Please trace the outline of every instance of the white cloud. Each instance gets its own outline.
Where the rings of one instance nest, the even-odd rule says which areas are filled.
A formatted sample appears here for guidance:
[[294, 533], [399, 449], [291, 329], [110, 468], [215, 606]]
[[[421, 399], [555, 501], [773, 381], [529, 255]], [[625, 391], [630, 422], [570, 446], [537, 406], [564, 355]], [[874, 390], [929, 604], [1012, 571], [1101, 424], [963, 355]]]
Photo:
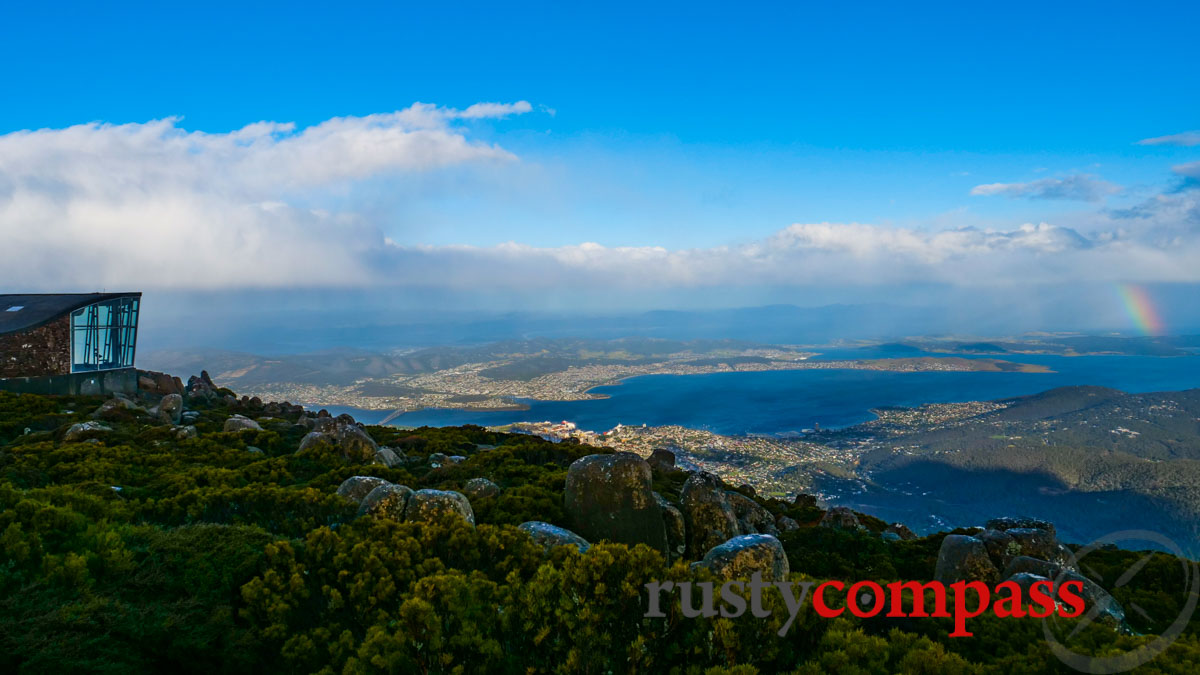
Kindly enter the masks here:
[[[307, 128], [263, 121], [223, 135], [186, 131], [176, 119], [124, 125], [86, 124], [58, 130], [21, 131], [0, 136], [0, 285], [48, 290], [378, 287], [529, 292], [689, 289], [752, 287], [877, 286], [931, 282], [967, 288], [1092, 281], [1200, 281], [1200, 190], [1168, 193], [1119, 213], [1098, 213], [1093, 227], [1078, 230], [1044, 223], [1007, 229], [895, 227], [854, 223], [797, 223], [754, 241], [705, 248], [623, 247], [591, 243], [545, 248], [516, 241], [496, 246], [416, 246], [387, 239], [369, 204], [345, 197], [359, 181], [386, 179], [385, 190], [418, 174], [454, 166], [505, 165], [516, 158], [502, 147], [474, 140], [458, 120], [519, 114], [532, 108], [522, 101], [514, 104], [478, 104], [461, 111], [420, 104], [393, 113], [332, 119]], [[1079, 180], [1052, 179], [1056, 185], [1018, 190], [1021, 194], [1079, 190]], [[1011, 189], [982, 186], [984, 194], [1009, 194]]]
[[970, 191], [970, 195], [983, 196], [1003, 195], [1012, 198], [1023, 198], [1057, 200], [1100, 201], [1106, 196], [1120, 192], [1121, 187], [1086, 174], [1077, 174], [1061, 178], [1049, 178], [1023, 183], [995, 183], [976, 186]]
[[1187, 147], [1200, 145], [1200, 131], [1188, 131], [1180, 133], [1157, 137], [1142, 139], [1136, 144], [1143, 145], [1160, 145], [1183, 146]]
[[1200, 161], [1191, 162], [1171, 167], [1176, 174], [1189, 178], [1200, 179]]

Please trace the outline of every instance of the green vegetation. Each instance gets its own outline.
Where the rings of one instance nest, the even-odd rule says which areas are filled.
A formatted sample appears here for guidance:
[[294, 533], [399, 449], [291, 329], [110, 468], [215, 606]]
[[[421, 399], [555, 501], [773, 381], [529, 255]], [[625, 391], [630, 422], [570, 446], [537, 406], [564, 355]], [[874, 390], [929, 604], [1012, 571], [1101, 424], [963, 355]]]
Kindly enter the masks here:
[[[949, 639], [943, 620], [825, 620], [804, 609], [784, 639], [775, 634], [788, 616], [780, 598], [770, 593], [771, 618], [684, 618], [673, 603], [666, 618], [647, 620], [643, 585], [649, 581], [710, 578], [648, 549], [599, 542], [584, 556], [565, 546], [546, 554], [514, 525], [533, 519], [566, 526], [562, 500], [566, 469], [575, 459], [601, 450], [472, 427], [410, 430], [370, 427], [374, 440], [420, 459], [439, 452], [468, 459], [438, 468], [417, 460], [399, 468], [354, 464], [326, 444], [295, 453], [305, 430], [291, 419], [221, 403], [200, 410], [197, 438], [179, 439], [173, 428], [121, 410], [104, 420], [113, 429], [79, 442], [62, 442], [68, 425], [86, 420], [101, 399], [0, 395], [0, 672], [256, 672], [391, 673], [558, 672], [800, 673], [1069, 672], [1050, 652], [1037, 620], [974, 619], [975, 638]], [[759, 500], [769, 511], [797, 519], [802, 529], [781, 536], [796, 579], [929, 579], [942, 535], [888, 545], [875, 535], [815, 527], [822, 514], [811, 501]], [[352, 475], [373, 475], [416, 488], [461, 489], [468, 479], [487, 476], [503, 488], [497, 496], [472, 499], [478, 526], [453, 519], [423, 524], [357, 517], [354, 505], [334, 493]], [[1111, 590], [1126, 607], [1140, 606], [1149, 618], [1130, 612], [1135, 628], [1148, 634], [1162, 629], [1181, 609], [1177, 559], [1154, 554], [1129, 584]], [[1143, 672], [1193, 672], [1200, 661], [1200, 625], [1194, 620], [1179, 640]], [[1118, 653], [1149, 642], [1153, 636], [1121, 637], [1103, 626], [1091, 626], [1072, 639], [1073, 649], [1092, 654]], [[1104, 580], [1114, 581], [1143, 555], [1114, 549], [1089, 556]], [[264, 430], [223, 433], [222, 423], [233, 411], [257, 417]], [[676, 472], [655, 477], [655, 490], [674, 500], [687, 474]], [[876, 533], [884, 523], [864, 516], [863, 522]]]

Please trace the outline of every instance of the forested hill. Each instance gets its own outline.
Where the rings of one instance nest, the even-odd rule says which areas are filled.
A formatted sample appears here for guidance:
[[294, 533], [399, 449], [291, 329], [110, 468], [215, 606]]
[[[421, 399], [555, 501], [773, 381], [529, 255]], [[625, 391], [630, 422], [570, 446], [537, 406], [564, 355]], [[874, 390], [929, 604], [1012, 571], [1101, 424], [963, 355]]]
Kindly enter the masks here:
[[[196, 377], [183, 392], [161, 391], [138, 400], [0, 394], [0, 672], [204, 672], [441, 673], [474, 672], [820, 673], [825, 672], [1069, 672], [1051, 653], [1040, 621], [979, 617], [970, 622], [975, 637], [949, 639], [946, 619], [823, 619], [804, 609], [785, 638], [777, 634], [788, 613], [777, 598], [773, 618], [686, 618], [672, 605], [664, 618], [646, 618], [645, 583], [656, 580], [714, 579], [716, 567], [692, 564], [707, 545], [685, 493], [701, 484], [736, 518], [731, 531], [774, 532], [786, 557], [774, 563], [789, 579], [930, 580], [948, 541], [946, 533], [918, 538], [865, 515], [821, 510], [803, 495], [792, 502], [761, 499], [751, 490], [675, 469], [661, 456], [646, 469], [660, 514], [688, 512], [686, 540], [682, 522], [668, 528], [664, 546], [569, 539], [555, 527], [580, 529], [577, 498], [605, 499], [603, 492], [579, 490], [580, 459], [604, 465], [608, 451], [471, 427], [402, 430], [307, 413], [296, 406], [245, 399]], [[1069, 640], [1071, 648], [1086, 654], [1120, 654], [1148, 644], [1178, 616], [1186, 599], [1177, 581], [1180, 561], [1169, 556], [1106, 549], [1089, 554], [1087, 574], [1128, 609], [1129, 635], [1096, 621]], [[1200, 626], [1195, 620], [1147, 672], [1192, 672], [1200, 657]], [[1013, 536], [991, 529], [956, 534], [1008, 537], [1010, 558]], [[1142, 571], [1120, 586], [1116, 581], [1137, 563]]]

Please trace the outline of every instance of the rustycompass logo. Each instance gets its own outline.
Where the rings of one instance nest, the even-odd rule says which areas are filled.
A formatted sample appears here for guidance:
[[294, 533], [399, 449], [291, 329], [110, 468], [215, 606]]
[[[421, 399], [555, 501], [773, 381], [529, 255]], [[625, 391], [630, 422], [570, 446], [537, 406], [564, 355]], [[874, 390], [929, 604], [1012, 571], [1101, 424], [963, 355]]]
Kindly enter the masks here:
[[[1119, 546], [1136, 550], [1144, 548], [1148, 544], [1173, 554], [1180, 564], [1174, 571], [1179, 576], [1170, 583], [1179, 587], [1182, 608], [1176, 617], [1153, 616], [1136, 602], [1132, 602], [1124, 609], [1148, 621], [1172, 621], [1152, 640], [1127, 651], [1107, 654], [1099, 657], [1078, 652], [1070, 646], [1070, 639], [1100, 618], [1105, 608], [1098, 606], [1091, 607], [1076, 621], [1069, 625], [1052, 616], [1045, 619], [1043, 625], [1045, 637], [1053, 654], [1066, 665], [1078, 671], [1098, 675], [1128, 671], [1148, 663], [1160, 655], [1180, 637], [1195, 613], [1200, 596], [1200, 565], [1188, 558], [1176, 542], [1156, 532], [1144, 530], [1128, 530], [1111, 533], [1074, 552], [1073, 566], [1089, 577], [1107, 585], [1114, 591], [1131, 583], [1147, 565], [1153, 553], [1148, 552], [1114, 579], [1105, 579], [1089, 565], [1088, 557], [1106, 546]], [[1065, 570], [1059, 576], [1060, 580], [1068, 574]]]
[[[785, 638], [806, 604], [817, 616], [827, 619], [849, 616], [866, 619], [882, 616], [890, 618], [951, 618], [953, 626], [948, 638], [970, 638], [969, 620], [988, 614], [1001, 618], [1042, 619], [1045, 637], [1053, 654], [1064, 664], [1080, 672], [1099, 674], [1124, 672], [1148, 663], [1167, 649], [1183, 632], [1200, 602], [1200, 565], [1188, 559], [1177, 543], [1160, 534], [1147, 531], [1124, 531], [1107, 535], [1076, 551], [1053, 580], [1030, 574], [1018, 574], [993, 586], [980, 581], [939, 582], [899, 581], [884, 583], [873, 581], [764, 581], [761, 572], [754, 572], [750, 581], [730, 580], [723, 583], [677, 581], [653, 582], [643, 585], [649, 597], [645, 618], [666, 618], [663, 602], [676, 602], [684, 618], [738, 618], [749, 612], [751, 616], [766, 620], [774, 612], [764, 602], [768, 594], [779, 593], [789, 616], [776, 633]], [[1092, 593], [1098, 582], [1112, 592], [1127, 585], [1139, 574], [1156, 553], [1151, 550], [1116, 578], [1106, 579], [1088, 565], [1088, 556], [1105, 547], [1118, 545], [1137, 551], [1148, 543], [1156, 550], [1172, 552], [1180, 562], [1178, 586], [1182, 600], [1181, 611], [1157, 637], [1125, 652], [1105, 654], [1102, 658], [1073, 650], [1071, 639], [1098, 620], [1125, 634], [1135, 634], [1124, 620], [1127, 610], [1150, 622], [1161, 622], [1165, 617], [1151, 616], [1134, 601], [1124, 609], [1106, 593]]]

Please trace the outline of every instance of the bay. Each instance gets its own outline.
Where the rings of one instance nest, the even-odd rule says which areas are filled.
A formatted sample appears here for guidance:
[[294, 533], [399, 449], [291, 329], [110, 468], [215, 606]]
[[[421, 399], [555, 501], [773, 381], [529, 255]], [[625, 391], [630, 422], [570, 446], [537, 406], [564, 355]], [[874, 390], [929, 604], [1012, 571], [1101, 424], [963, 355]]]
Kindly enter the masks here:
[[[848, 426], [872, 419], [872, 408], [978, 400], [991, 400], [1033, 394], [1060, 386], [1097, 385], [1133, 392], [1166, 391], [1200, 387], [1200, 356], [1168, 357], [1102, 355], [1095, 356], [1009, 355], [1005, 360], [1045, 365], [1054, 373], [964, 372], [902, 372], [836, 369], [719, 373], [699, 375], [646, 375], [592, 390], [608, 398], [579, 401], [526, 401], [529, 411], [472, 411], [448, 409], [428, 409], [400, 415], [390, 423], [403, 426], [501, 425], [519, 421], [570, 420], [583, 429], [602, 431], [618, 425], [678, 425], [732, 435], [785, 433], [814, 427], [831, 428]], [[349, 412], [364, 423], [377, 423], [389, 413], [328, 405], [331, 413]], [[824, 351], [820, 359], [877, 358], [881, 354], [856, 349]]]

